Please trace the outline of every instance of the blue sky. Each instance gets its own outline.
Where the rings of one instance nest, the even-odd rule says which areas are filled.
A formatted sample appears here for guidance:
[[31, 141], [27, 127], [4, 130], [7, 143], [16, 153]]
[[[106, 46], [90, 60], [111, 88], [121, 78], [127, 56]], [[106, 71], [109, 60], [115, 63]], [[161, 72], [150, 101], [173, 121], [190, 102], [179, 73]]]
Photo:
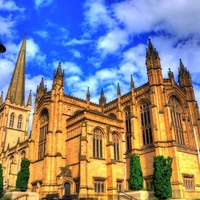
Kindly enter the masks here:
[[168, 69], [171, 68], [177, 81], [177, 76], [180, 57], [192, 76], [196, 98], [200, 106], [200, 1], [198, 0], [129, 0], [56, 0], [0, 0], [0, 36], [2, 43], [6, 46], [7, 50], [5, 53], [0, 55], [0, 90], [4, 92], [4, 99], [12, 75], [21, 43], [25, 33], [27, 33], [26, 98], [30, 90], [32, 90], [34, 100], [36, 89], [43, 77], [49, 91], [51, 89], [53, 74], [60, 61], [62, 66], [65, 71], [65, 93], [84, 99], [86, 99], [87, 86], [90, 88], [91, 98], [92, 102], [98, 103], [101, 90], [103, 88], [108, 102], [117, 97], [117, 83], [119, 82], [122, 94], [127, 93], [130, 89], [130, 77], [132, 74], [135, 84], [135, 88], [147, 82], [147, 75], [145, 63], [145, 57], [148, 40], [150, 38], [160, 55], [164, 78], [167, 78]]

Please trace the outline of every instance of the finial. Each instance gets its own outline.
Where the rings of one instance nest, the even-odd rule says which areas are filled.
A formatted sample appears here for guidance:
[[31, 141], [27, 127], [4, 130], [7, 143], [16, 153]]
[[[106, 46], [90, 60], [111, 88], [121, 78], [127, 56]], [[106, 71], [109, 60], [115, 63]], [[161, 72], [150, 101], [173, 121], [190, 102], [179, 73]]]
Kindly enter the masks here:
[[118, 82], [118, 86], [117, 93], [119, 95], [121, 95], [121, 92], [120, 87]]

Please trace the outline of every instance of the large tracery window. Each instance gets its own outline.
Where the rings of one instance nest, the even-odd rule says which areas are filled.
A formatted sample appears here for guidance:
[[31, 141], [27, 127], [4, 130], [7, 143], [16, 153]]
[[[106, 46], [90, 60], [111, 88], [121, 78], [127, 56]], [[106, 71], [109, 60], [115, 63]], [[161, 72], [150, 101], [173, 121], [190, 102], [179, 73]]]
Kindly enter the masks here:
[[17, 128], [20, 129], [22, 128], [22, 115], [19, 115], [18, 117], [18, 121]]
[[152, 134], [151, 123], [149, 107], [149, 103], [147, 101], [143, 101], [140, 105], [141, 122], [142, 135], [143, 139], [143, 144], [145, 145], [154, 143], [153, 142], [153, 138]]
[[174, 97], [172, 97], [169, 99], [170, 111], [171, 115], [172, 123], [174, 129], [175, 135], [175, 139], [177, 143], [185, 145], [183, 144], [185, 144], [184, 140], [183, 129], [181, 120], [181, 116], [183, 112], [182, 106], [181, 105], [178, 100]]
[[103, 156], [103, 135], [102, 131], [98, 128], [94, 130], [93, 137], [93, 157], [100, 158], [104, 157]]
[[119, 160], [119, 137], [117, 133], [115, 133], [113, 134], [113, 138], [114, 152], [114, 160]]
[[38, 155], [38, 159], [40, 159], [44, 158], [46, 147], [46, 135], [48, 131], [48, 124], [49, 120], [48, 111], [46, 110], [44, 110], [40, 118], [40, 131], [39, 142]]
[[130, 151], [132, 149], [131, 140], [132, 135], [131, 128], [131, 116], [130, 107], [127, 107], [125, 110], [125, 114], [126, 130], [126, 143], [127, 151]]
[[14, 126], [14, 117], [15, 117], [14, 113], [11, 113], [10, 117], [10, 121], [9, 126], [12, 127]]

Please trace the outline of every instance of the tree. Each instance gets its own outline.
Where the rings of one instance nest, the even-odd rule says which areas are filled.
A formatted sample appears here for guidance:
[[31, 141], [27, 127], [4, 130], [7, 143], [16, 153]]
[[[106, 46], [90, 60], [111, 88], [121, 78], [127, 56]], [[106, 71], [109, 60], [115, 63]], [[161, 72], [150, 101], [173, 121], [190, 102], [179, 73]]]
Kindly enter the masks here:
[[171, 181], [170, 181], [172, 174], [172, 166], [171, 168], [172, 162], [172, 158], [170, 157], [164, 158], [164, 156], [156, 156], [158, 157], [154, 157], [154, 165], [153, 163], [154, 169], [153, 178], [154, 192], [155, 196], [160, 199], [166, 199], [172, 197], [172, 192]]
[[2, 164], [0, 164], [0, 197], [4, 196], [3, 195], [3, 173]]
[[30, 174], [29, 168], [30, 164], [30, 161], [27, 159], [23, 159], [21, 162], [21, 170], [18, 172], [17, 177], [16, 184], [16, 188], [21, 190], [22, 191], [26, 191], [28, 187], [28, 182]]
[[139, 156], [135, 154], [131, 154], [130, 157], [130, 189], [133, 190], [139, 190], [143, 189], [143, 175], [140, 163], [140, 158]]

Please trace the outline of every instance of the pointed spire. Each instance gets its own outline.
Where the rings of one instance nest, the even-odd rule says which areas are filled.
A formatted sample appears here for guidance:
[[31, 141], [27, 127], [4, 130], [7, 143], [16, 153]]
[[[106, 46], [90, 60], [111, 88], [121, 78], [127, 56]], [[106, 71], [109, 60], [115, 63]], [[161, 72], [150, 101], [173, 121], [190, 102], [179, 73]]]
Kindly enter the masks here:
[[181, 59], [180, 58], [180, 62], [179, 73], [180, 75], [189, 74], [188, 70], [186, 68], [183, 63]]
[[0, 105], [4, 104], [3, 103], [3, 90], [0, 97]]
[[54, 79], [56, 77], [62, 77], [63, 75], [62, 69], [61, 66], [61, 62], [59, 62], [56, 72], [54, 75]]
[[154, 48], [152, 43], [150, 39], [149, 40], [148, 47], [146, 51], [146, 58], [148, 58], [153, 57], [151, 58], [155, 59], [159, 58], [158, 52], [157, 52], [156, 48]]
[[53, 86], [52, 84], [53, 88], [57, 87], [55, 86], [57, 85], [64, 86], [64, 69], [62, 72], [61, 62], [59, 62], [56, 72], [54, 74]]
[[39, 90], [44, 91], [45, 89], [43, 76], [40, 83], [40, 84], [37, 90], [37, 93]]
[[121, 95], [121, 92], [120, 87], [118, 82], [118, 84], [117, 95]]
[[90, 95], [89, 88], [88, 86], [86, 97], [87, 100], [90, 101]]
[[131, 89], [134, 88], [134, 83], [132, 75], [131, 76]]
[[11, 103], [13, 103], [21, 105], [21, 106], [24, 105], [24, 101], [25, 85], [25, 71], [26, 53], [26, 35], [25, 35], [21, 46], [17, 61], [15, 67], [13, 75], [11, 80], [6, 98], [10, 98]]
[[32, 106], [32, 91], [30, 90], [27, 102], [27, 106]]
[[180, 60], [180, 64], [178, 76], [178, 81], [181, 87], [186, 86], [190, 86], [192, 85], [192, 81], [191, 76], [189, 72], [185, 66], [184, 65], [181, 59]]
[[101, 94], [101, 95], [99, 99], [99, 103], [102, 107], [103, 106], [106, 104], [106, 100], [103, 89], [102, 87]]

